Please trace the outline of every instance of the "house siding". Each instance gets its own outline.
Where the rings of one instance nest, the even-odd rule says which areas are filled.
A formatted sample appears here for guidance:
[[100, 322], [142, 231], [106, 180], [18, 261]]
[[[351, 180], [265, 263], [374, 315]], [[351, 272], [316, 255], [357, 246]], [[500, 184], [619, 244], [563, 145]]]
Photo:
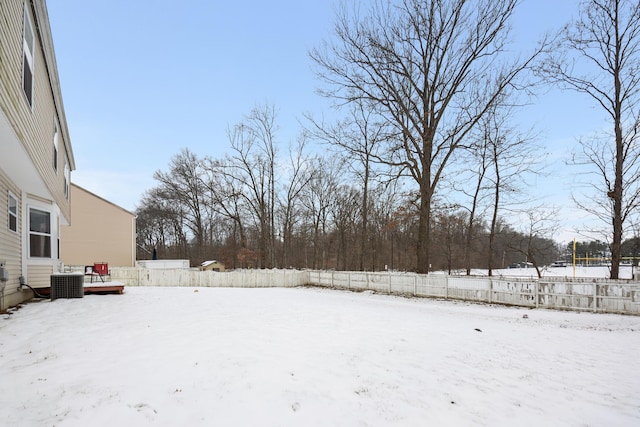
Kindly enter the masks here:
[[[5, 261], [9, 272], [9, 279], [0, 298], [0, 310], [17, 304], [31, 297], [31, 292], [19, 290], [20, 277], [24, 276], [30, 286], [37, 287], [49, 286], [51, 273], [60, 267], [57, 241], [59, 237], [59, 223], [65, 224], [71, 221], [70, 197], [65, 196], [65, 184], [64, 166], [66, 161], [70, 171], [76, 169], [64, 112], [51, 33], [45, 0], [1, 0], [0, 5], [0, 141], [0, 261]], [[52, 215], [52, 257], [47, 259], [30, 258], [28, 252], [28, 207], [44, 208]], [[33, 58], [33, 105], [31, 106], [23, 89], [23, 29], [25, 4], [30, 12], [34, 35]], [[8, 191], [18, 200], [18, 234], [8, 230]], [[58, 157], [57, 172], [54, 166], [54, 130], [56, 121], [58, 125]]]
[[20, 192], [17, 186], [0, 170], [0, 239], [3, 243], [0, 246], [0, 262], [4, 262], [9, 274], [9, 279], [4, 288], [4, 298], [0, 300], [0, 310], [4, 310], [7, 307], [21, 302], [22, 298], [22, 293], [19, 289], [19, 279], [22, 269], [22, 262], [21, 253], [22, 243], [21, 234], [10, 230], [8, 224], [9, 219], [8, 208], [8, 199], [9, 191], [18, 200], [17, 225], [18, 230], [22, 230], [22, 202]]
[[53, 267], [50, 265], [29, 265], [28, 269], [29, 285], [33, 288], [50, 287], [50, 280], [53, 273]]
[[[34, 26], [36, 41], [34, 48], [34, 90], [33, 111], [22, 88], [22, 44], [24, 2], [20, 0], [0, 1], [0, 15], [3, 20], [0, 36], [2, 43], [0, 47], [0, 105], [18, 137], [23, 143], [26, 151], [39, 171], [51, 194], [53, 200], [60, 208], [62, 214], [66, 220], [70, 220], [70, 201], [64, 196], [64, 158], [68, 159], [70, 169], [74, 167], [73, 158], [69, 158], [70, 147], [61, 105], [56, 108], [50, 77], [51, 72], [45, 59], [42, 43], [42, 33], [44, 29], [42, 23]], [[60, 123], [58, 172], [56, 173], [53, 163], [54, 118]], [[32, 1], [27, 2], [35, 22], [36, 9], [32, 7]]]
[[134, 214], [72, 183], [70, 192], [73, 200], [74, 219], [71, 226], [61, 226], [61, 260], [66, 266], [91, 265], [96, 262], [107, 262], [109, 266], [130, 267], [135, 266], [136, 227]]

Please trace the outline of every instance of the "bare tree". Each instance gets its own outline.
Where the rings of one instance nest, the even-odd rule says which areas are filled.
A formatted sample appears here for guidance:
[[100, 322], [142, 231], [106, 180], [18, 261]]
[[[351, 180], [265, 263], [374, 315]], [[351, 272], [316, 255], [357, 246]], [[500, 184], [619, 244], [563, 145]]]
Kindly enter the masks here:
[[393, 247], [398, 234], [398, 225], [394, 217], [394, 213], [398, 211], [400, 201], [399, 184], [398, 180], [387, 183], [381, 183], [372, 189], [368, 210], [370, 210], [368, 217], [369, 223], [370, 249], [364, 263], [365, 269], [379, 270], [395, 269]]
[[259, 233], [260, 268], [269, 268], [275, 266], [275, 240], [276, 164], [277, 148], [275, 139], [277, 130], [275, 107], [268, 105], [255, 107], [244, 121], [231, 128], [228, 133], [233, 153], [227, 160], [226, 173], [239, 182], [241, 187], [238, 196], [243, 198], [245, 203], [250, 209]]
[[369, 229], [370, 193], [371, 195], [372, 182], [376, 177], [377, 172], [375, 166], [385, 162], [381, 149], [381, 145], [387, 137], [388, 127], [376, 113], [374, 108], [363, 100], [359, 100], [350, 105], [348, 116], [342, 120], [330, 125], [317, 122], [311, 116], [306, 117], [312, 124], [311, 134], [316, 138], [327, 143], [336, 148], [344, 155], [351, 172], [362, 186], [360, 209], [361, 220], [359, 238], [360, 242], [359, 269], [365, 270], [365, 262], [369, 257], [368, 245], [370, 240]]
[[360, 191], [353, 186], [347, 185], [341, 185], [336, 188], [334, 198], [334, 202], [330, 207], [331, 217], [333, 221], [333, 228], [335, 231], [335, 241], [333, 246], [335, 250], [335, 269], [346, 270], [352, 269], [353, 262], [357, 251], [354, 247], [356, 230], [357, 228], [361, 196]]
[[482, 220], [483, 212], [491, 215], [489, 228], [487, 265], [490, 276], [493, 265], [493, 244], [495, 240], [499, 210], [504, 208], [507, 203], [523, 202], [516, 197], [523, 194], [528, 195], [526, 177], [540, 173], [536, 164], [545, 157], [536, 147], [529, 132], [521, 132], [511, 126], [509, 122], [516, 106], [503, 101], [493, 105], [481, 119], [469, 137], [469, 141], [461, 145], [464, 149], [459, 152], [457, 162], [462, 169], [451, 178], [453, 188], [470, 200], [467, 204], [462, 203], [461, 207], [469, 212], [467, 225], [465, 253], [466, 274], [471, 274], [472, 252], [477, 252], [476, 241], [477, 235], [481, 228], [477, 226]]
[[429, 262], [431, 203], [443, 170], [460, 143], [505, 89], [512, 84], [534, 57], [509, 64], [498, 64], [509, 33], [509, 24], [518, 0], [480, 0], [472, 2], [464, 0], [412, 0], [392, 1], [378, 0], [373, 3], [366, 17], [359, 14], [359, 3], [351, 12], [345, 5], [339, 10], [335, 27], [336, 41], [311, 51], [310, 55], [318, 67], [318, 76], [330, 85], [324, 94], [341, 102], [367, 101], [397, 129], [396, 143], [389, 146], [388, 163], [405, 169], [417, 184], [420, 192], [420, 207], [417, 256], [419, 273], [429, 271]]
[[[314, 268], [327, 268], [327, 244], [326, 239], [329, 232], [331, 208], [335, 203], [337, 193], [340, 183], [340, 179], [343, 172], [343, 166], [341, 162], [335, 162], [330, 159], [322, 157], [317, 157], [312, 160], [313, 164], [313, 177], [302, 194], [302, 204], [307, 221], [312, 245], [312, 258], [310, 267]], [[305, 267], [309, 267], [305, 262]]]
[[583, 199], [574, 198], [579, 206], [612, 226], [610, 243], [611, 255], [611, 278], [618, 279], [621, 256], [621, 246], [626, 219], [637, 209], [640, 198], [640, 182], [638, 133], [640, 128], [640, 3], [636, 0], [590, 0], [582, 3], [579, 20], [563, 28], [557, 53], [549, 57], [540, 69], [541, 74], [562, 87], [585, 94], [604, 110], [611, 124], [611, 131], [603, 137], [595, 137], [581, 140], [581, 151], [576, 158], [576, 163], [590, 166], [599, 183], [588, 182], [591, 192]]
[[[481, 215], [482, 203], [487, 196], [488, 179], [486, 179], [491, 167], [491, 154], [490, 145], [487, 143], [488, 139], [487, 130], [480, 126], [478, 130], [480, 134], [470, 142], [464, 151], [461, 163], [463, 168], [453, 181], [453, 189], [463, 193], [466, 197], [470, 198], [470, 202], [469, 206], [462, 205], [461, 208], [468, 210], [467, 224], [465, 236], [464, 261], [467, 276], [471, 274], [472, 259], [471, 255], [474, 250], [474, 243], [477, 237], [476, 232], [477, 219]], [[469, 186], [472, 181], [474, 183], [473, 187]]]
[[480, 127], [483, 132], [483, 142], [488, 148], [491, 168], [491, 172], [488, 177], [492, 203], [490, 208], [491, 216], [488, 240], [488, 252], [487, 261], [488, 275], [492, 276], [492, 271], [496, 263], [494, 259], [496, 236], [498, 230], [499, 212], [514, 204], [531, 203], [531, 194], [528, 190], [527, 177], [542, 173], [538, 165], [545, 156], [532, 141], [533, 137], [530, 131], [520, 131], [510, 126], [509, 122], [512, 112], [511, 108], [499, 109], [493, 109], [483, 119]]
[[204, 167], [207, 175], [204, 184], [207, 188], [207, 193], [210, 198], [210, 206], [213, 211], [230, 221], [232, 225], [230, 236], [233, 242], [229, 258], [231, 262], [230, 266], [235, 268], [235, 264], [241, 251], [247, 249], [247, 234], [246, 229], [247, 213], [247, 208], [244, 203], [245, 199], [241, 196], [243, 189], [239, 180], [237, 180], [231, 172], [234, 169], [224, 160], [218, 160], [207, 157]]
[[284, 188], [279, 198], [279, 227], [281, 231], [282, 250], [281, 259], [281, 267], [287, 267], [291, 258], [290, 249], [294, 231], [294, 227], [300, 219], [300, 215], [303, 191], [310, 183], [316, 172], [312, 167], [310, 158], [305, 153], [305, 148], [307, 140], [305, 135], [301, 135], [296, 144], [289, 147], [289, 162], [286, 175], [282, 182]]
[[545, 208], [540, 206], [535, 208], [529, 209], [523, 213], [526, 217], [526, 221], [522, 221], [522, 229], [520, 233], [514, 233], [512, 238], [509, 244], [509, 248], [525, 256], [526, 261], [531, 263], [535, 269], [538, 277], [542, 277], [542, 273], [541, 268], [542, 264], [550, 262], [555, 259], [559, 253], [558, 247], [552, 238], [558, 227], [557, 216], [558, 218], [558, 212], [556, 208]]
[[180, 208], [186, 225], [194, 240], [197, 248], [193, 258], [198, 263], [203, 261], [203, 250], [207, 233], [207, 213], [205, 187], [202, 178], [203, 174], [202, 163], [195, 154], [187, 149], [182, 150], [171, 159], [169, 172], [156, 171], [153, 176], [160, 184], [159, 189], [165, 199], [173, 201], [176, 206]]
[[178, 203], [166, 197], [166, 192], [159, 186], [146, 191], [137, 210], [136, 230], [138, 237], [138, 259], [150, 259], [155, 248], [157, 257], [164, 258], [189, 258], [188, 244], [185, 229], [183, 207]]
[[434, 256], [434, 263], [438, 269], [446, 271], [450, 274], [456, 269], [464, 265], [464, 235], [468, 221], [467, 216], [467, 212], [462, 211], [456, 212], [452, 212], [448, 209], [440, 209], [434, 212], [433, 220], [436, 226], [434, 229], [434, 239], [439, 249], [438, 256]]

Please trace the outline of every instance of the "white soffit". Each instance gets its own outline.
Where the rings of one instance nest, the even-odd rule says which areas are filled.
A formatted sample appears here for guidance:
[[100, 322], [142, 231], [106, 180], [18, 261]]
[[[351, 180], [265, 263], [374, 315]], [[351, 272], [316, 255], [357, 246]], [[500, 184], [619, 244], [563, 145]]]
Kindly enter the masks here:
[[31, 194], [51, 200], [54, 200], [44, 181], [33, 163], [24, 147], [23, 143], [18, 138], [4, 113], [0, 110], [0, 168], [21, 190]]

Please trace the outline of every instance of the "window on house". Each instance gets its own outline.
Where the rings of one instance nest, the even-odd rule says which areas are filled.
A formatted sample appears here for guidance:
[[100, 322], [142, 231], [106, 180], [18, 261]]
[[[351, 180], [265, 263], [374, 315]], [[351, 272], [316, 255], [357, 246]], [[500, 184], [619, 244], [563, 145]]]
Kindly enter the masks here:
[[70, 175], [69, 177], [70, 172], [68, 164], [66, 160], [65, 159], [64, 172], [64, 192], [65, 198], [69, 199], [69, 187]]
[[29, 249], [30, 257], [47, 258], [51, 258], [51, 216], [50, 212], [40, 210], [31, 208], [29, 211]]
[[17, 232], [18, 216], [18, 212], [17, 208], [18, 204], [17, 202], [17, 198], [10, 193], [8, 195], [8, 229], [14, 232]]
[[59, 139], [58, 133], [58, 129], [57, 122], [54, 117], [54, 126], [53, 147], [53, 163], [54, 169], [57, 174], [58, 171], [58, 137]]
[[23, 43], [23, 90], [31, 107], [33, 104], [34, 69], [34, 41], [35, 41], [31, 17], [26, 2], [24, 8], [24, 20]]

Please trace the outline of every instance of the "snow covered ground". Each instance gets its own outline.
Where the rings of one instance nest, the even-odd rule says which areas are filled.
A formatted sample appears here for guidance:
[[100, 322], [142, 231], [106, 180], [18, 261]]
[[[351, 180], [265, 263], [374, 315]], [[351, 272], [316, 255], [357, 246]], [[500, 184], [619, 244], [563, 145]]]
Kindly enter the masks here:
[[636, 426], [640, 425], [640, 317], [513, 308], [318, 289], [126, 288], [124, 295], [89, 295], [81, 299], [61, 299], [29, 304], [0, 318], [0, 424], [8, 426], [291, 426]]

